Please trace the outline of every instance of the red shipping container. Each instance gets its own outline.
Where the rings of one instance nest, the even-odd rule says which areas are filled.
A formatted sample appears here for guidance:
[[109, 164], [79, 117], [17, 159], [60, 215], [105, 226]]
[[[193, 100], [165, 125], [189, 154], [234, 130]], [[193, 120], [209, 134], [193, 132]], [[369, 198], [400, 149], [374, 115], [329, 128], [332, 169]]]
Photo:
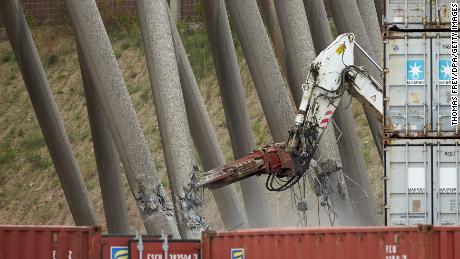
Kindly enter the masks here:
[[[135, 235], [103, 235], [102, 238], [101, 259], [114, 259], [118, 257], [121, 258], [128, 258], [129, 249], [128, 248], [128, 244], [130, 240], [134, 240], [136, 238]], [[142, 236], [142, 240], [159, 240], [161, 236]], [[122, 257], [125, 256], [127, 257]]]
[[[198, 240], [168, 240], [167, 246], [168, 246], [167, 250], [168, 254], [167, 259], [200, 259], [201, 242]], [[162, 259], [166, 258], [165, 253], [164, 247], [165, 243], [162, 239], [157, 241], [142, 241], [142, 259]], [[136, 239], [136, 241], [129, 241], [130, 257], [128, 258], [135, 259], [141, 258], [138, 248], [139, 243]]]
[[363, 259], [375, 258], [390, 259], [449, 259], [460, 258], [460, 227], [442, 227], [421, 226], [417, 227], [344, 227], [290, 228], [246, 230], [230, 232], [204, 232], [202, 239], [202, 251], [203, 259], [246, 259], [265, 258], [288, 259], [298, 258], [319, 259], [340, 259], [344, 258]]
[[0, 225], [0, 259], [66, 259], [70, 258], [75, 259], [90, 259], [99, 258], [100, 254], [101, 230], [97, 227], [74, 227], [52, 226], [14, 226]]

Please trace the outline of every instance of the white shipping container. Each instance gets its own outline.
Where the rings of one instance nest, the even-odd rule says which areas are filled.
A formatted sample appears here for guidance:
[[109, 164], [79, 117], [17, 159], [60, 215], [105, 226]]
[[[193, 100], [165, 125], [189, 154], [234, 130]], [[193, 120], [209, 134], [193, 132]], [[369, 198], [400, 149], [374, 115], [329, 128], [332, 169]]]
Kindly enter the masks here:
[[413, 29], [434, 28], [439, 27], [446, 28], [450, 28], [450, 13], [451, 3], [458, 3], [458, 0], [385, 0], [385, 12], [384, 23], [387, 25], [396, 25], [402, 29]]
[[423, 224], [444, 225], [460, 225], [459, 211], [459, 194], [460, 152], [459, 148], [460, 140], [436, 139], [415, 140], [401, 139], [393, 140], [385, 145], [385, 223], [390, 226]]
[[384, 82], [385, 106], [385, 130], [392, 137], [449, 137], [458, 136], [458, 126], [451, 126], [450, 107], [450, 90], [451, 76], [450, 71], [451, 67], [450, 54], [450, 34], [445, 32], [414, 32], [410, 33], [392, 32], [385, 35], [384, 46], [385, 58], [384, 62], [385, 70]]

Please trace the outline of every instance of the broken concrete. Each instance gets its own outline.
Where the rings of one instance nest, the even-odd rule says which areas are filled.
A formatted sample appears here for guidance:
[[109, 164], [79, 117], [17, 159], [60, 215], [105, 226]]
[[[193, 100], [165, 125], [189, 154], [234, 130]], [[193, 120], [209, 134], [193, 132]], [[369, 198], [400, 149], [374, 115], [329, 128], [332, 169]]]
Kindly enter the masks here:
[[[255, 139], [253, 134], [245, 97], [243, 85], [237, 60], [226, 9], [225, 4], [223, 0], [203, 0], [203, 13], [208, 35], [209, 43], [213, 57], [219, 84], [224, 109], [233, 150], [234, 158], [238, 159], [246, 155], [255, 148]], [[263, 179], [256, 177], [251, 177], [240, 182], [247, 217], [250, 228], [269, 227], [274, 224], [269, 206], [264, 193]]]
[[180, 237], [175, 220], [172, 206], [164, 190], [152, 159], [136, 113], [127, 90], [99, 12], [95, 2], [91, 0], [82, 0], [78, 1], [64, 0], [65, 6], [75, 31], [79, 46], [87, 65], [96, 90], [96, 94], [116, 145], [132, 192], [137, 204], [146, 229], [149, 234], [161, 234], [162, 232], [173, 235], [176, 239]]
[[80, 67], [85, 95], [86, 103], [91, 131], [96, 162], [98, 171], [99, 181], [103, 203], [104, 213], [106, 220], [107, 230], [109, 234], [130, 234], [126, 201], [123, 188], [121, 176], [119, 156], [103, 113], [101, 109], [98, 105], [99, 101], [95, 92], [95, 87], [89, 73], [88, 68], [78, 47]]
[[20, 69], [42, 132], [53, 162], [55, 169], [60, 181], [68, 204], [76, 225], [87, 225], [94, 226], [98, 225], [96, 214], [78, 166], [55, 101], [54, 97], [50, 88], [41, 62], [28, 25], [21, 8], [17, 0], [0, 1], [0, 12], [7, 34]]
[[144, 50], [154, 99], [155, 109], [159, 126], [166, 167], [179, 230], [182, 238], [187, 239], [196, 239], [200, 237], [201, 231], [208, 228], [198, 210], [203, 204], [197, 193], [195, 186], [198, 170], [194, 156], [194, 152], [184, 102], [171, 32], [169, 19], [169, 12], [166, 1], [160, 0], [156, 1], [138, 0], [136, 4], [142, 34]]

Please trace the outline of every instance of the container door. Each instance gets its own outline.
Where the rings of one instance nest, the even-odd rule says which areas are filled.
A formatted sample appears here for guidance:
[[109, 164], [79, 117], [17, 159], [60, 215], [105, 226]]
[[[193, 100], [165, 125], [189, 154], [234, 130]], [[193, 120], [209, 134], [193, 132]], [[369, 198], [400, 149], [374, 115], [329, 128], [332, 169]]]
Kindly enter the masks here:
[[434, 1], [433, 5], [432, 16], [432, 22], [436, 24], [446, 24], [450, 26], [450, 21], [451, 17], [450, 6], [451, 3], [459, 3], [459, 1], [457, 0], [436, 0], [438, 1]]
[[411, 146], [407, 143], [406, 145], [392, 146], [387, 146], [385, 152], [386, 172], [386, 192], [385, 196], [386, 200], [386, 219], [387, 225], [395, 226], [402, 225], [431, 224], [431, 186], [431, 147], [426, 145]]
[[385, 93], [388, 100], [386, 107], [386, 125], [393, 132], [398, 132], [407, 136], [415, 136], [427, 131], [430, 127], [430, 114], [428, 110], [430, 99], [430, 56], [430, 40], [423, 37], [415, 37], [411, 38], [406, 34], [401, 34], [405, 37], [394, 39], [388, 39], [385, 45], [385, 64], [387, 71], [385, 82]]
[[459, 214], [459, 191], [458, 187], [460, 178], [459, 173], [459, 161], [460, 157], [458, 144], [449, 146], [437, 144], [439, 145], [433, 147], [434, 151], [433, 175], [434, 191], [433, 189], [434, 201], [434, 225], [460, 225]]
[[396, 25], [401, 28], [423, 28], [424, 24], [430, 21], [430, 13], [431, 11], [429, 2], [432, 0], [386, 0], [385, 24], [392, 24]]
[[450, 95], [451, 87], [451, 52], [450, 33], [437, 33], [435, 37], [432, 40], [433, 80], [432, 110], [433, 118], [432, 122], [433, 130], [437, 131], [439, 134], [443, 134], [451, 132], [457, 132], [459, 126], [451, 126], [450, 101], [451, 93]]

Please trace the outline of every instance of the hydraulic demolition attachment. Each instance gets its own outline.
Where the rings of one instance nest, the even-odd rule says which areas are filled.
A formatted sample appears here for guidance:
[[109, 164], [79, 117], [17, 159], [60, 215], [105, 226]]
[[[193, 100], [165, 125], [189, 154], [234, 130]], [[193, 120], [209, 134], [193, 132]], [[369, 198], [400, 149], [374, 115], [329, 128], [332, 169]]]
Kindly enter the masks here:
[[341, 169], [330, 160], [322, 161], [318, 164], [312, 160], [322, 135], [343, 96], [347, 92], [365, 105], [369, 106], [374, 115], [379, 119], [383, 119], [383, 99], [381, 86], [362, 68], [354, 65], [354, 34], [349, 33], [341, 35], [323, 51], [317, 57], [310, 67], [309, 74], [303, 87], [304, 91], [301, 103], [294, 124], [289, 133], [287, 142], [268, 145], [253, 151], [247, 156], [230, 163], [207, 172], [199, 184], [201, 186], [213, 189], [256, 175], [268, 175], [266, 186], [269, 191], [280, 191], [288, 189], [298, 182], [307, 172], [312, 165], [330, 171], [337, 171]]

